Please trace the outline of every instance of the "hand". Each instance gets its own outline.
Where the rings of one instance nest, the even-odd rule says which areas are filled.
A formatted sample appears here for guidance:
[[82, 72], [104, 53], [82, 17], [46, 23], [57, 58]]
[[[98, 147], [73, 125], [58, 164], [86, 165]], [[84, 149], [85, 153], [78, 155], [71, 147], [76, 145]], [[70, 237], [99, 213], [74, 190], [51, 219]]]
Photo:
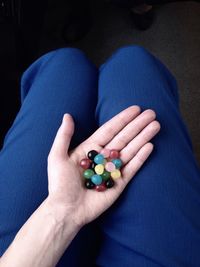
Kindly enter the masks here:
[[[154, 110], [147, 110], [141, 113], [139, 106], [131, 106], [118, 114], [103, 125], [91, 136], [72, 151], [68, 151], [70, 143], [74, 130], [74, 125], [72, 117], [68, 114], [64, 115], [62, 124], [59, 128], [48, 158], [49, 197], [61, 205], [60, 206], [65, 207], [66, 216], [70, 214], [70, 218], [79, 226], [83, 226], [96, 218], [113, 204], [128, 183], [134, 176], [152, 152], [153, 146], [149, 141], [160, 131], [160, 125], [155, 119], [156, 116]], [[91, 190], [84, 188], [83, 182], [84, 178], [82, 176], [83, 170], [79, 165], [81, 159], [86, 157], [88, 151], [93, 150], [99, 151], [104, 147], [111, 149], [115, 149], [120, 151], [120, 157], [123, 161], [122, 178], [115, 179], [115, 186], [102, 192]]]

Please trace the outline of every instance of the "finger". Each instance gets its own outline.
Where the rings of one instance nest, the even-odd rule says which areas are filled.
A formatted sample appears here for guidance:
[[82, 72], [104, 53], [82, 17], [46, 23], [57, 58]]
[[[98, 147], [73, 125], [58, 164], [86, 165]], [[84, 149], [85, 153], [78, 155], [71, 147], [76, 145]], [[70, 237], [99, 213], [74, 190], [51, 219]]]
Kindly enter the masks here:
[[73, 119], [70, 114], [65, 114], [63, 117], [62, 123], [59, 129], [58, 130], [52, 146], [50, 153], [51, 157], [52, 155], [63, 158], [67, 156], [67, 154], [71, 139], [74, 132], [74, 124]]
[[142, 130], [127, 146], [122, 149], [120, 153], [123, 164], [125, 164], [133, 158], [141, 148], [153, 138], [160, 130], [160, 123], [157, 121], [153, 121]]
[[140, 107], [138, 106], [132, 106], [124, 110], [115, 116], [100, 127], [87, 141], [94, 143], [102, 147], [106, 145], [107, 143], [111, 141], [114, 136], [120, 131], [129, 123], [136, 117], [137, 117], [140, 112]]
[[138, 116], [132, 121], [109, 142], [106, 146], [106, 148], [111, 149], [121, 150], [142, 130], [157, 117], [154, 111], [150, 109], [147, 110], [146, 110]]
[[126, 164], [122, 170], [122, 178], [120, 178], [125, 185], [132, 179], [145, 162], [153, 150], [153, 144], [151, 143], [146, 143], [131, 160]]

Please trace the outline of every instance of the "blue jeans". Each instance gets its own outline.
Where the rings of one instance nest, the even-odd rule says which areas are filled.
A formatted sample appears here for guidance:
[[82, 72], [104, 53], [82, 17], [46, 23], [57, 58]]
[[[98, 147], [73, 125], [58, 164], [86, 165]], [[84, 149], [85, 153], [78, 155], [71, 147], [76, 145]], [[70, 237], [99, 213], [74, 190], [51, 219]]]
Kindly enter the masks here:
[[136, 46], [127, 46], [119, 50], [98, 70], [86, 57], [81, 51], [73, 48], [65, 48], [53, 51], [43, 56], [31, 65], [22, 77], [21, 88], [21, 96], [22, 106], [11, 128], [6, 135], [3, 148], [0, 153], [0, 256], [4, 253], [18, 231], [28, 218], [46, 197], [48, 193], [47, 170], [47, 157], [64, 113], [68, 112], [74, 117], [76, 127], [75, 134], [72, 140], [71, 147], [78, 145], [101, 125], [122, 110], [131, 105], [138, 105], [143, 109], [152, 108], [157, 114], [157, 118], [161, 125], [161, 131], [153, 140], [155, 147], [153, 153], [113, 206], [95, 221], [83, 227], [64, 254], [57, 266], [62, 267], [68, 266], [72, 267], [89, 266], [94, 265], [108, 267], [112, 266], [119, 267], [154, 267], [158, 266], [173, 267], [200, 267], [200, 172], [192, 151], [191, 141], [179, 110], [179, 102], [176, 82], [173, 76], [161, 62], [143, 48]]

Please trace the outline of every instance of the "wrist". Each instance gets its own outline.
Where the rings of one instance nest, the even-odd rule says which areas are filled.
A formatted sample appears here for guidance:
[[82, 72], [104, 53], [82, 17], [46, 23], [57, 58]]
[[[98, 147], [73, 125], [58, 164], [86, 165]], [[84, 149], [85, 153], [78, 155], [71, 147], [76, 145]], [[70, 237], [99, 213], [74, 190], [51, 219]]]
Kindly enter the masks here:
[[70, 218], [70, 215], [64, 207], [51, 199], [52, 198], [47, 197], [21, 228], [15, 237], [12, 243], [4, 254], [1, 260], [2, 266], [12, 266], [21, 267], [28, 266], [32, 267], [39, 266], [43, 267], [50, 266], [55, 266], [65, 251], [80, 229]]
[[62, 204], [56, 199], [53, 197], [49, 195], [48, 196], [45, 200], [44, 203], [46, 210], [52, 217], [55, 221], [55, 223], [64, 225], [69, 228], [70, 226], [71, 231], [75, 233], [76, 233], [81, 229], [82, 225], [77, 222], [73, 219], [73, 208], [70, 208]]

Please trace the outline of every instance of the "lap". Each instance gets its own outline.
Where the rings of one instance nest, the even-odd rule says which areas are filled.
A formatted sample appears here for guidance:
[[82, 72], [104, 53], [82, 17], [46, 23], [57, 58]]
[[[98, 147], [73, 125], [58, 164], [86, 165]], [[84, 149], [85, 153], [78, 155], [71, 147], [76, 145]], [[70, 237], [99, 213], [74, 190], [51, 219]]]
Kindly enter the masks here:
[[[23, 105], [11, 129], [6, 137], [3, 149], [0, 154], [1, 211], [1, 237], [0, 241], [1, 255], [10, 243], [19, 229], [29, 216], [46, 196], [48, 192], [46, 165], [46, 159], [63, 114], [67, 112], [72, 113], [77, 126], [73, 146], [80, 142], [95, 130], [97, 124], [101, 125], [110, 118], [128, 106], [133, 104], [140, 105], [142, 109], [151, 108], [155, 110], [162, 128], [160, 133], [153, 141], [155, 145], [154, 152], [144, 166], [130, 183], [117, 202], [93, 224], [88, 226], [77, 236], [57, 266], [64, 266], [68, 263], [72, 266], [80, 266], [80, 262], [88, 265], [88, 259], [98, 245], [96, 264], [103, 266], [164, 266], [196, 266], [199, 261], [198, 249], [200, 245], [200, 226], [199, 205], [200, 185], [199, 170], [193, 155], [191, 142], [179, 110], [177, 86], [174, 78], [162, 63], [142, 48], [131, 46], [120, 50], [111, 57], [100, 69], [98, 95], [97, 94], [97, 70], [83, 55], [80, 51], [71, 49], [60, 50], [48, 55], [43, 62], [37, 61], [22, 78], [22, 95]], [[100, 229], [100, 238], [97, 242], [98, 229]], [[87, 241], [87, 249], [84, 248]]]

